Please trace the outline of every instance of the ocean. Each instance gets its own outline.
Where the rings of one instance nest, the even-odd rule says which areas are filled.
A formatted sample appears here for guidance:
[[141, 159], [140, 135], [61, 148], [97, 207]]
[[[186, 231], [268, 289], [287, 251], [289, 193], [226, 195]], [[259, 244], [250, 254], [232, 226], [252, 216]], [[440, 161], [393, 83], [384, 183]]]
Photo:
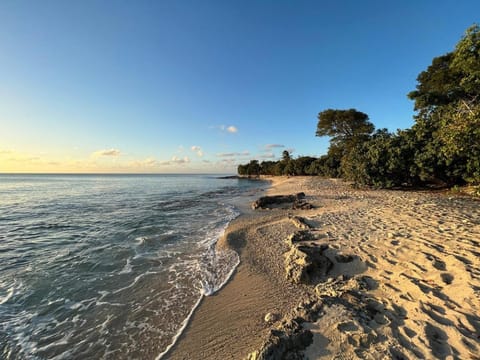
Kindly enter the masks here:
[[202, 297], [213, 293], [225, 283], [239, 262], [238, 255], [230, 250], [216, 251], [215, 244], [230, 221], [239, 215], [239, 205], [266, 187], [264, 182], [221, 178], [206, 175], [0, 175], [0, 359], [159, 359], [173, 343]]

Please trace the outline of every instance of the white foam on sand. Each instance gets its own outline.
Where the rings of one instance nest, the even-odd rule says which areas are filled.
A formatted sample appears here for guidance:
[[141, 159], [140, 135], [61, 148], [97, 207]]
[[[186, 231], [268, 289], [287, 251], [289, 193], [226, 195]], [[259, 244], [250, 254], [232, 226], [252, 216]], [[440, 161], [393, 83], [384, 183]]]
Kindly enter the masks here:
[[[222, 288], [230, 279], [234, 273], [240, 263], [240, 258], [238, 254], [234, 252], [236, 259], [235, 263], [230, 270], [222, 283], [217, 286], [210, 287], [204, 283], [200, 293], [200, 296], [185, 319], [184, 320], [175, 336], [174, 336], [170, 345], [168, 345], [166, 349], [156, 357], [156, 360], [162, 359], [175, 345], [182, 334], [188, 325], [195, 311], [201, 303], [204, 297], [213, 295]], [[223, 230], [223, 234], [228, 226], [228, 225], [227, 223]], [[221, 237], [217, 236], [217, 241]]]

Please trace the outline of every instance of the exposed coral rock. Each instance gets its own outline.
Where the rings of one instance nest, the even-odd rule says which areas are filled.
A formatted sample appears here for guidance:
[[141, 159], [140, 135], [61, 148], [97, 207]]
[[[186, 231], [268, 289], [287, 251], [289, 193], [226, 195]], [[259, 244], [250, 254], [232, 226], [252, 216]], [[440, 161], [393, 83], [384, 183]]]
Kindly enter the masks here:
[[271, 330], [269, 338], [265, 341], [260, 350], [249, 354], [247, 358], [249, 360], [277, 360], [281, 359], [296, 360], [305, 359], [302, 350], [304, 349], [312, 343], [313, 336], [311, 332], [302, 327], [300, 319], [292, 319], [282, 323], [278, 329]]
[[324, 251], [329, 248], [327, 244], [323, 244], [319, 246], [315, 245], [311, 246], [299, 245], [294, 245], [285, 255], [285, 263], [286, 277], [294, 283], [300, 283], [309, 284], [327, 275], [333, 265], [330, 259], [324, 255]]
[[285, 241], [289, 246], [293, 246], [298, 243], [301, 242], [308, 241], [314, 239], [314, 238], [313, 234], [309, 231], [305, 230], [300, 230], [302, 231], [297, 231], [289, 236]]
[[283, 195], [265, 196], [260, 198], [252, 203], [252, 209], [268, 209], [274, 206], [284, 205], [283, 206], [284, 209], [286, 204], [288, 206], [285, 208], [298, 209], [310, 209], [314, 207], [305, 201], [304, 202], [305, 193], [301, 192], [300, 193], [289, 195]]
[[305, 229], [310, 229], [311, 227], [306, 221], [304, 218], [297, 216], [291, 216], [290, 219], [291, 221], [297, 228], [307, 230]]
[[264, 318], [264, 321], [268, 323], [272, 323], [278, 320], [279, 317], [278, 314], [269, 312], [269, 313], [266, 314]]

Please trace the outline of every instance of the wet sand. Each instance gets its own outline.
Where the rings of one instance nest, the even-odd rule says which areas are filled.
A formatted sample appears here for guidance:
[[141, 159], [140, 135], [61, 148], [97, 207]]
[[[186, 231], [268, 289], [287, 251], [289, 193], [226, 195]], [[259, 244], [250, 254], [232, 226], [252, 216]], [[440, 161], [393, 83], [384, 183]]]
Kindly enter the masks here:
[[[231, 280], [218, 293], [203, 300], [177, 344], [166, 357], [170, 359], [233, 359], [254, 358], [269, 358], [266, 345], [279, 342], [272, 338], [272, 330], [284, 339], [290, 335], [283, 330], [290, 319], [300, 319], [302, 329], [309, 334], [308, 345], [286, 350], [298, 358], [305, 356], [309, 359], [330, 359], [340, 356], [346, 359], [374, 359], [385, 358], [408, 359], [479, 359], [480, 339], [480, 201], [471, 198], [453, 197], [443, 193], [355, 190], [340, 181], [307, 177], [274, 178], [269, 195], [305, 192], [307, 201], [315, 207], [310, 210], [296, 210], [278, 207], [247, 212], [231, 224], [218, 246], [227, 246], [239, 252], [242, 261]], [[330, 265], [320, 274], [311, 274], [307, 281], [296, 281], [290, 274], [287, 278], [288, 256], [298, 248], [286, 239], [301, 231], [309, 237], [302, 245], [324, 249], [323, 258]], [[307, 301], [315, 304], [315, 311], [305, 312], [298, 304]], [[291, 216], [299, 216], [310, 229], [300, 229]], [[264, 318], [267, 313], [274, 314], [268, 323]], [[301, 262], [294, 258], [294, 266]]]

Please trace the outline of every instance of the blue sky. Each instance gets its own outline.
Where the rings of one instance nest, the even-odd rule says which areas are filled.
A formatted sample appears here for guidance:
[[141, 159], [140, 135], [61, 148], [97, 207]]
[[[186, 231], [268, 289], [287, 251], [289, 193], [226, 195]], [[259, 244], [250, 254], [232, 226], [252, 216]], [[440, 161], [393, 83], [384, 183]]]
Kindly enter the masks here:
[[387, 127], [391, 131], [412, 126], [413, 105], [405, 95], [415, 88], [417, 75], [428, 66], [433, 58], [453, 49], [467, 27], [479, 21], [480, 1], [368, 1], [248, 1], [176, 1], [1, 1], [0, 7], [0, 172], [235, 172], [236, 165], [252, 159], [276, 159], [284, 149], [293, 150], [293, 155], [322, 155], [328, 147], [328, 139], [315, 137], [318, 112], [330, 108], [355, 108], [368, 114], [377, 128]]

